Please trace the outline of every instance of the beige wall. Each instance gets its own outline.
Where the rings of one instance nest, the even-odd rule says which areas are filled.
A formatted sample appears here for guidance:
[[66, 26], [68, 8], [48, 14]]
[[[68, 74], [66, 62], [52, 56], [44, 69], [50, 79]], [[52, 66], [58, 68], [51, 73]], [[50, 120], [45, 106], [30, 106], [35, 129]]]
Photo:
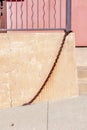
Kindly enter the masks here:
[[[47, 76], [52, 66], [63, 38], [64, 34], [64, 33], [61, 32], [57, 33], [27, 33], [17, 32], [9, 32], [6, 34], [0, 34], [0, 42], [1, 40], [0, 47], [0, 108], [23, 105], [22, 104], [29, 101], [37, 92], [40, 88]], [[40, 95], [35, 101], [36, 102], [61, 99], [70, 97], [78, 95], [78, 92], [76, 71], [74, 59], [74, 45], [75, 41], [73, 32], [72, 34], [71, 32], [67, 38], [59, 61], [49, 81]]]

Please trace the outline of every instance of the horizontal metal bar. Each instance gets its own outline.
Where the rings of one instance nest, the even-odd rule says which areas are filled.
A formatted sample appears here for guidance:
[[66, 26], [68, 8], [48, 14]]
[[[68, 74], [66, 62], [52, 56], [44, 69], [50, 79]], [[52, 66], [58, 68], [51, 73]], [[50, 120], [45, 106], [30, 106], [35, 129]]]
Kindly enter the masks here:
[[49, 31], [53, 30], [54, 31], [61, 30], [65, 30], [65, 28], [37, 28], [39, 29], [35, 28], [31, 29], [33, 28], [25, 29], [27, 28], [23, 29], [0, 29], [0, 31]]

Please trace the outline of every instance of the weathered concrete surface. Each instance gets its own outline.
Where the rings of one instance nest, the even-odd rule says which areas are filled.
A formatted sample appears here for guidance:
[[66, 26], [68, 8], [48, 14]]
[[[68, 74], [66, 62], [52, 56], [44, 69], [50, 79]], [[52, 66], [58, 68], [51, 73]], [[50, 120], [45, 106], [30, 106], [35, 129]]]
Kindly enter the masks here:
[[78, 47], [80, 48], [75, 48], [76, 56], [77, 71], [78, 73], [78, 79], [79, 93], [81, 95], [87, 95], [87, 47], [81, 48], [83, 47]]
[[[71, 33], [71, 35], [70, 33], [66, 39], [65, 45], [64, 45], [62, 53], [60, 57], [60, 59], [56, 66], [54, 71], [51, 77], [44, 90], [41, 94], [39, 98], [38, 97], [37, 101], [40, 100], [42, 101], [47, 100], [45, 101], [49, 100], [50, 101], [54, 100], [61, 99], [74, 96], [78, 95], [77, 77], [77, 72], [75, 64], [75, 56], [74, 58], [75, 54], [74, 52], [75, 46], [74, 48], [75, 39], [74, 39], [75, 37], [73, 33]], [[57, 40], [57, 37], [56, 38]]]
[[47, 130], [47, 119], [46, 121], [47, 117], [47, 103], [42, 103], [44, 104], [39, 104], [32, 106], [34, 105], [30, 106], [22, 107], [18, 107], [14, 109], [7, 109], [0, 111], [0, 130]]
[[[23, 104], [23, 103], [27, 102], [32, 99], [37, 92], [38, 91], [45, 80], [53, 64], [64, 35], [65, 34], [61, 32], [59, 33], [32, 33], [10, 32], [6, 34], [1, 34], [0, 37], [1, 44], [0, 45], [1, 50], [0, 51], [0, 77], [1, 75], [0, 82], [0, 107], [18, 106]], [[61, 99], [64, 98], [78, 95], [78, 90], [77, 83], [76, 78], [77, 80], [76, 73], [76, 69], [74, 59], [74, 42], [75, 42], [73, 33], [71, 33], [67, 38], [59, 61], [49, 81], [45, 87], [45, 88], [38, 98], [34, 101], [37, 102], [48, 101], [57, 99]]]
[[76, 60], [77, 66], [87, 66], [87, 47], [82, 48], [84, 47], [78, 47], [76, 48], [75, 49]]
[[9, 48], [10, 50], [10, 44], [8, 39], [7, 34], [0, 34], [0, 108], [9, 107], [10, 107], [10, 91], [9, 76], [10, 67], [9, 65], [10, 61], [9, 63], [10, 54]]
[[22, 107], [11, 108], [9, 109], [0, 110], [0, 130], [87, 130], [87, 96], [82, 97], [82, 96], [80, 97], [73, 98], [69, 99], [66, 99], [54, 102], [46, 103], [42, 103], [34, 105]]
[[87, 95], [85, 98], [85, 96], [83, 97], [74, 98], [67, 100], [67, 99], [63, 101], [57, 102], [53, 102], [55, 103], [50, 102], [49, 107], [49, 111], [48, 118], [49, 116], [48, 121], [49, 119], [48, 123], [49, 121], [48, 126], [48, 130], [87, 130]]

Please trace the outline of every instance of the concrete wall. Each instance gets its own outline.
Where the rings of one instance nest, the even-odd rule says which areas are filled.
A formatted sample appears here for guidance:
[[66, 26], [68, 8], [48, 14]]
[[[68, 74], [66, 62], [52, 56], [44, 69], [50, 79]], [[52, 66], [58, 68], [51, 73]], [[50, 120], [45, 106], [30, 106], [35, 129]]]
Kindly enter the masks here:
[[[40, 88], [47, 76], [52, 66], [63, 38], [64, 35], [65, 34], [61, 32], [57, 33], [37, 33], [9, 32], [6, 34], [0, 34], [0, 41], [2, 41], [0, 45], [0, 108], [23, 105], [22, 104], [29, 101], [37, 92]], [[71, 32], [67, 38], [59, 61], [50, 79], [45, 87], [45, 88], [40, 95], [35, 101], [36, 102], [40, 102], [44, 101], [61, 99], [70, 97], [78, 95], [77, 78], [75, 65], [74, 58], [74, 45], [75, 41], [73, 32], [72, 34]]]

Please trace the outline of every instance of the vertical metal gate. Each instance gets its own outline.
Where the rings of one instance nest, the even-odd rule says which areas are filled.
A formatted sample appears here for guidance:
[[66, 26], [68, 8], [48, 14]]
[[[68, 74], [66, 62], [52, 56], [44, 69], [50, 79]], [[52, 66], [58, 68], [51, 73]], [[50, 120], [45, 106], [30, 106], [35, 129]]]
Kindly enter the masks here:
[[0, 0], [0, 31], [22, 31], [24, 30], [29, 31], [52, 30], [65, 30], [70, 31], [71, 29], [71, 0]]

